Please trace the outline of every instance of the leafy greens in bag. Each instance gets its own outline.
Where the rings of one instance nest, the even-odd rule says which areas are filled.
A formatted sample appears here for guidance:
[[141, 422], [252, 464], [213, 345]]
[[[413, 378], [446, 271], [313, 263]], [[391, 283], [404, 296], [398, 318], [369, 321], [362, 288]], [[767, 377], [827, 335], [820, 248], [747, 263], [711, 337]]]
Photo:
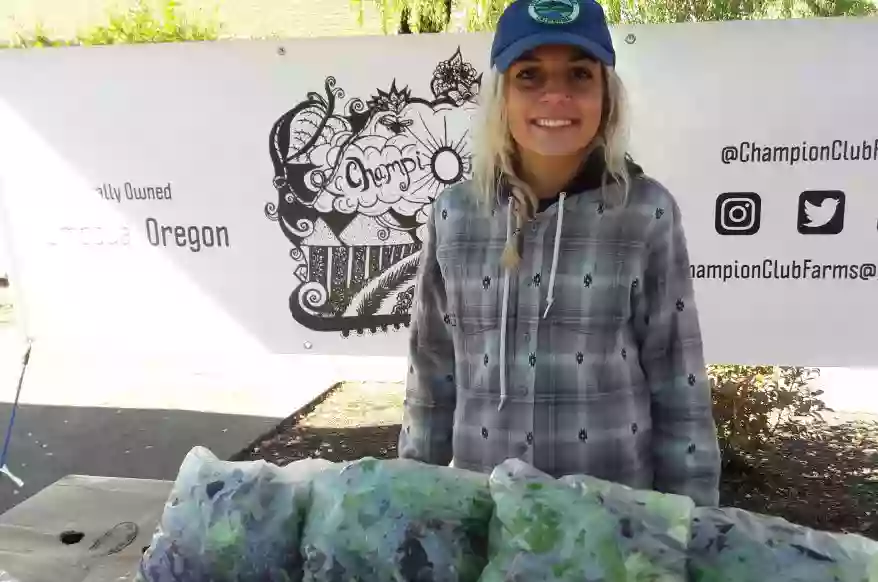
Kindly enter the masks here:
[[781, 518], [758, 514], [735, 508], [699, 508], [695, 510], [689, 554], [689, 568], [691, 580], [701, 582], [878, 582], [878, 543], [859, 535], [824, 532], [791, 523]]
[[481, 578], [481, 582], [527, 581], [628, 582], [683, 582], [686, 578], [686, 544], [690, 533], [688, 525], [694, 503], [690, 499], [673, 496], [664, 503], [654, 497], [592, 478], [576, 476], [556, 480], [520, 460], [510, 458], [491, 473], [490, 486], [496, 509], [491, 528], [490, 561]]
[[311, 477], [334, 464], [324, 460], [306, 459], [281, 467], [263, 461], [245, 462], [221, 461], [206, 448], [196, 447], [184, 459], [150, 547], [142, 557], [137, 582], [296, 582], [301, 580], [300, 536]]
[[380, 460], [365, 458], [324, 473], [315, 480], [303, 534], [302, 549], [306, 582], [402, 582], [476, 582], [485, 562], [485, 546], [492, 505], [487, 483], [487, 476], [457, 469], [430, 465], [404, 459]]
[[634, 489], [625, 485], [611, 482], [586, 475], [569, 475], [558, 480], [577, 489], [583, 494], [601, 496], [611, 507], [625, 507], [632, 517], [643, 521], [655, 531], [664, 532], [681, 544], [687, 544], [691, 530], [693, 513], [696, 506], [693, 500], [687, 496], [667, 494], [651, 490]]

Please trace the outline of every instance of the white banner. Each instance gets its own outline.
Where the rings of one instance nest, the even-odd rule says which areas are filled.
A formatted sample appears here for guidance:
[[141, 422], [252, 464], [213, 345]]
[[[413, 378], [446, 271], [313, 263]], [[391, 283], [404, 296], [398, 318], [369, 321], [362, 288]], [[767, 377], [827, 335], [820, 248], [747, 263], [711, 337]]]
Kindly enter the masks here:
[[[115, 346], [142, 352], [247, 352], [404, 356], [421, 227], [437, 193], [469, 174], [469, 121], [489, 52], [489, 34], [346, 38], [281, 42], [248, 41], [0, 52], [0, 195], [12, 226], [11, 241], [33, 336], [79, 347]], [[620, 73], [631, 95], [634, 158], [676, 195], [684, 214], [708, 360], [718, 362], [837, 366], [877, 365], [878, 355], [869, 338], [878, 325], [878, 231], [878, 113], [875, 109], [874, 55], [878, 53], [878, 21], [831, 19], [616, 27], [614, 33]]]

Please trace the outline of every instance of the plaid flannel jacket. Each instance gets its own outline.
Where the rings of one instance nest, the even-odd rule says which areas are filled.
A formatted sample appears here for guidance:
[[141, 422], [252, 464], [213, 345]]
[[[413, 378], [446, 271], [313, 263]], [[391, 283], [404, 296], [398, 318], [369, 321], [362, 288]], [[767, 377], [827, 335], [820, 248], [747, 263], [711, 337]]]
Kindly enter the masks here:
[[[507, 235], [507, 201], [499, 197], [494, 208], [479, 203], [469, 181], [450, 187], [435, 200], [426, 227], [412, 321], [404, 419], [400, 435], [399, 456], [487, 473], [507, 458], [517, 457], [552, 475], [583, 473], [634, 487], [687, 495], [699, 505], [718, 505], [720, 457], [681, 215], [676, 200], [661, 184], [641, 173], [633, 179], [626, 205], [604, 206], [599, 188], [581, 191], [549, 207], [523, 228], [520, 267], [511, 273], [508, 295], [503, 290], [505, 271], [500, 263]], [[554, 303], [547, 313], [547, 290], [556, 236], [561, 236], [555, 270]], [[503, 295], [508, 297], [506, 356], [500, 357]], [[500, 410], [500, 364], [506, 360], [507, 402]], [[562, 232], [557, 233], [558, 210], [563, 205]]]

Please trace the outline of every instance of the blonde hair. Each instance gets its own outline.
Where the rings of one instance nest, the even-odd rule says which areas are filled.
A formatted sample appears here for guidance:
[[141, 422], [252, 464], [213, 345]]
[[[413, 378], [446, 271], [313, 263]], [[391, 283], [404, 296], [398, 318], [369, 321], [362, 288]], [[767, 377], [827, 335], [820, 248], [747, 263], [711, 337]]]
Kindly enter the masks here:
[[[472, 168], [472, 176], [476, 192], [481, 202], [491, 205], [503, 179], [511, 186], [516, 223], [516, 232], [520, 232], [524, 221], [532, 217], [539, 202], [531, 189], [515, 172], [516, 145], [509, 130], [506, 112], [505, 91], [505, 76], [492, 68], [487, 77], [482, 83], [479, 95], [479, 110], [474, 120]], [[602, 146], [605, 168], [601, 188], [605, 203], [609, 206], [623, 203], [627, 197], [630, 180], [627, 163], [628, 142], [626, 100], [624, 85], [614, 69], [603, 65], [604, 95], [603, 117], [597, 134], [586, 151], [585, 156]], [[510, 267], [515, 266], [519, 260], [517, 247], [509, 242], [503, 263]], [[614, 188], [612, 196], [606, 186], [610, 180], [617, 181], [622, 188]]]

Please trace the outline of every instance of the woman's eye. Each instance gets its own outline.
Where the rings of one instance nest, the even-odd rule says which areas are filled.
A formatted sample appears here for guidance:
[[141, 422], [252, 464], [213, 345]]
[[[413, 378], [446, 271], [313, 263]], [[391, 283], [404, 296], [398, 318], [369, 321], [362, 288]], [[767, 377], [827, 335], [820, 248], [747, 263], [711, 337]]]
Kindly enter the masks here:
[[571, 72], [571, 76], [578, 81], [582, 81], [591, 79], [592, 75], [590, 70], [586, 68], [574, 68]]
[[519, 79], [524, 80], [531, 80], [535, 79], [537, 74], [535, 70], [530, 68], [528, 69], [523, 69], [515, 76]]

